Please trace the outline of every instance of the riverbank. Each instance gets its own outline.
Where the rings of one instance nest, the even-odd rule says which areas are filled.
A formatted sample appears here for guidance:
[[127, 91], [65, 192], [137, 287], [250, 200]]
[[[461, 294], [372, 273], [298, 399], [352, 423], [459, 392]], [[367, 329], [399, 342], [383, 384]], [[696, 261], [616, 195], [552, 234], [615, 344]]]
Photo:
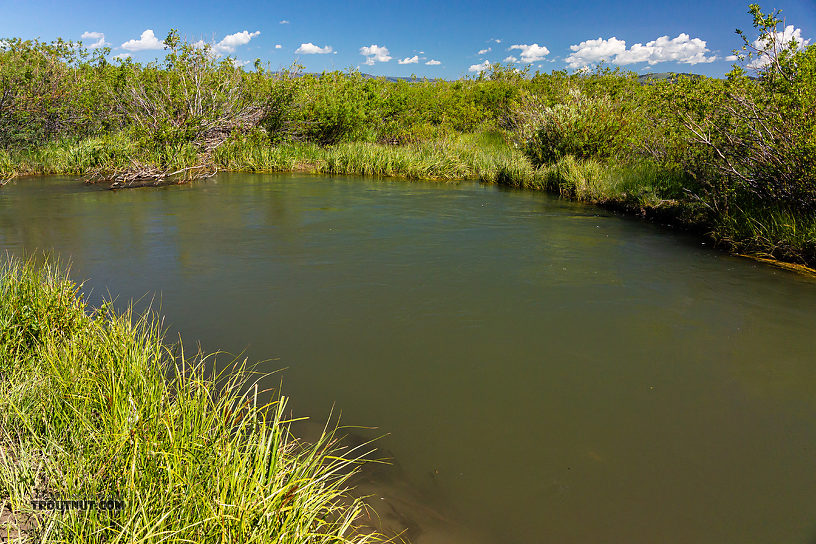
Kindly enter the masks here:
[[[285, 172], [401, 178], [413, 181], [450, 181], [473, 180], [521, 189], [542, 191], [694, 232], [724, 250], [809, 275], [816, 274], [816, 218], [779, 207], [759, 206], [718, 210], [688, 188], [693, 182], [687, 175], [647, 162], [619, 165], [595, 159], [577, 159], [570, 154], [550, 164], [535, 168], [526, 154], [511, 143], [512, 135], [499, 130], [484, 130], [476, 133], [452, 135], [441, 139], [398, 146], [365, 142], [349, 142], [326, 146], [309, 143], [270, 144], [267, 140], [249, 136], [231, 138], [214, 152], [213, 161], [220, 171], [263, 173]], [[115, 136], [87, 139], [78, 142], [62, 141], [16, 155], [0, 152], [0, 175], [9, 178], [18, 175], [72, 175], [89, 179], [101, 171], [113, 172], [124, 169], [129, 164], [146, 164], [151, 161], [123, 133]], [[182, 169], [195, 164], [195, 154], [182, 149], [170, 159], [173, 169]], [[184, 176], [170, 182], [185, 182]]]
[[455, 136], [440, 140], [397, 146], [360, 142], [354, 142], [324, 147], [312, 144], [270, 146], [247, 139], [230, 140], [215, 156], [219, 167], [231, 171], [260, 173], [269, 172], [296, 172], [402, 178], [410, 180], [445, 181], [474, 180], [515, 188], [544, 191], [574, 200], [696, 232], [714, 244], [734, 254], [746, 256], [809, 274], [816, 274], [816, 218], [780, 207], [758, 206], [718, 210], [688, 188], [694, 183], [686, 173], [647, 161], [620, 165], [590, 158], [580, 159], [567, 155], [551, 164], [534, 167], [525, 153], [513, 145], [509, 134], [496, 130]]
[[312, 445], [292, 437], [286, 397], [280, 396], [261, 406], [256, 377], [240, 362], [216, 372], [212, 368], [214, 356], [190, 355], [163, 340], [161, 322], [150, 315], [117, 314], [110, 305], [90, 309], [59, 264], [38, 265], [7, 258], [0, 265], [0, 522], [0, 535], [26, 541], [93, 542], [116, 541], [329, 543], [340, 541], [360, 544], [377, 539], [374, 533], [355, 530], [365, 505], [347, 494], [348, 479], [369, 447], [340, 451], [330, 426]]

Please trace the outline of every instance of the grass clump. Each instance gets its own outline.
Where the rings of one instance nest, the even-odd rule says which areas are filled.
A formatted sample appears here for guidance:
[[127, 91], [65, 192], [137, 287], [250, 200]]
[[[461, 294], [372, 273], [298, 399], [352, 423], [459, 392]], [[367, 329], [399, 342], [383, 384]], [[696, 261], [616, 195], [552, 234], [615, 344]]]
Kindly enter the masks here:
[[102, 136], [86, 138], [68, 138], [46, 142], [40, 146], [23, 148], [0, 153], [0, 176], [12, 177], [16, 175], [90, 175], [99, 170], [114, 171], [126, 168], [136, 159], [135, 146], [127, 133], [122, 132]]
[[216, 151], [215, 158], [220, 168], [233, 171], [259, 172], [298, 171], [327, 174], [362, 175], [377, 177], [400, 177], [413, 180], [459, 181], [464, 179], [527, 186], [535, 178], [535, 170], [521, 152], [508, 146], [500, 132], [485, 130], [477, 133], [462, 134], [429, 141], [415, 142], [399, 146], [369, 142], [344, 142], [329, 146], [306, 143], [289, 143], [272, 146], [264, 134], [240, 135], [233, 138]]
[[[334, 431], [327, 429], [315, 444], [307, 445], [291, 436], [284, 396], [259, 406], [257, 387], [243, 364], [220, 373], [207, 372], [208, 357], [189, 357], [163, 340], [160, 322], [148, 315], [116, 314], [108, 304], [91, 311], [60, 266], [8, 259], [0, 265], [0, 520], [2, 536], [37, 542], [187, 542], [364, 543], [377, 537], [354, 528], [364, 504], [347, 496], [347, 482], [361, 456], [356, 451], [339, 451]], [[120, 511], [69, 509], [59, 512], [35, 510], [31, 500], [39, 495], [64, 500], [115, 498], [124, 504]]]
[[816, 218], [812, 215], [801, 214], [781, 206], [756, 206], [752, 208], [735, 208], [728, 216], [720, 218], [716, 225], [717, 234], [737, 252], [747, 253], [764, 258], [802, 265], [811, 266], [816, 262]]

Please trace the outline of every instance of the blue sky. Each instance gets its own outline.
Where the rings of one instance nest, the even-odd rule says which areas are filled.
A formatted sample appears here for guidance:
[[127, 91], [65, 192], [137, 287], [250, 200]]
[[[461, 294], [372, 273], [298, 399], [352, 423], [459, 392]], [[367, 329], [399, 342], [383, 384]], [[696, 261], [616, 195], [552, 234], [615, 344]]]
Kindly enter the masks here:
[[[0, 37], [83, 40], [84, 44], [109, 43], [113, 55], [131, 55], [135, 60], [146, 61], [162, 55], [159, 44], [174, 27], [189, 41], [203, 40], [215, 44], [218, 52], [251, 62], [258, 57], [275, 69], [299, 61], [309, 71], [344, 70], [350, 67], [376, 75], [443, 77], [449, 79], [476, 74], [479, 64], [516, 59], [518, 65], [532, 64], [533, 70], [574, 69], [603, 60], [637, 72], [681, 71], [720, 76], [731, 68], [730, 51], [741, 45], [734, 29], [752, 30], [746, 2], [728, 0], [655, 2], [642, 0], [529, 2], [419, 0], [414, 2], [309, 1], [281, 2], [255, 0], [233, 3], [196, 0], [122, 2], [110, 1], [0, 0]], [[802, 38], [816, 44], [816, 0], [784, 0], [774, 5], [762, 5], [764, 9], [782, 8], [788, 26]]]

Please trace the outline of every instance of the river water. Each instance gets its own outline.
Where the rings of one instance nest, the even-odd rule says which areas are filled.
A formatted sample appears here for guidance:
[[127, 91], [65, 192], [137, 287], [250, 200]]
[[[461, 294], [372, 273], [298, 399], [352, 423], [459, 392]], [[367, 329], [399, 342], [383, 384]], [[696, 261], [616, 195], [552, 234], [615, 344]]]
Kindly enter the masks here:
[[710, 249], [697, 238], [544, 195], [475, 184], [434, 184], [307, 176], [224, 174], [194, 185], [112, 192], [64, 178], [19, 179], [0, 190], [0, 247], [18, 255], [44, 248], [72, 261], [72, 273], [93, 303], [112, 295], [119, 306], [159, 304], [173, 335], [180, 331], [185, 341], [250, 357], [282, 384], [295, 412], [323, 423], [332, 409], [346, 424], [377, 428], [348, 431], [361, 436], [387, 435], [376, 443], [393, 464], [365, 474], [359, 483], [389, 528], [403, 528], [416, 544], [461, 542], [544, 543], [816, 543], [816, 282]]

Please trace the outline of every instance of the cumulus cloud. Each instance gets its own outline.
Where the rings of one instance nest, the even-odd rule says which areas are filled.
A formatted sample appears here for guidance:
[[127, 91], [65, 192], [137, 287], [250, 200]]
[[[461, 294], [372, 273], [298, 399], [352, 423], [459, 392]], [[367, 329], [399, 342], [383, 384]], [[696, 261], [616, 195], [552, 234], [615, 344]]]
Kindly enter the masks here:
[[419, 58], [417, 54], [415, 56], [399, 60], [398, 59], [398, 64], [416, 64], [419, 62]]
[[521, 60], [526, 63], [531, 63], [543, 60], [545, 56], [551, 52], [544, 46], [540, 46], [536, 43], [529, 45], [524, 44], [518, 45], [512, 45], [509, 50], [517, 49], [521, 51]]
[[277, 44], [273, 47], [276, 49], [281, 49], [282, 47], [282, 45], [281, 44]]
[[729, 55], [725, 57], [726, 62], [727, 61], [737, 61], [738, 59], [739, 58], [735, 55]]
[[88, 46], [89, 50], [112, 45], [110, 43], [105, 41], [105, 37], [104, 33], [98, 32], [89, 32], [85, 31], [81, 36], [82, 39], [91, 39], [96, 41]]
[[477, 54], [479, 55], [483, 55], [487, 53], [492, 51], [492, 49], [491, 47], [487, 47], [489, 48], [479, 50]]
[[490, 67], [490, 62], [486, 60], [479, 64], [477, 64], [471, 65], [468, 69], [468, 71], [473, 72], [482, 72], [486, 70]]
[[565, 59], [571, 68], [582, 68], [601, 61], [619, 65], [626, 65], [635, 63], [646, 62], [650, 65], [670, 61], [689, 64], [706, 63], [715, 61], [717, 56], [705, 56], [709, 51], [705, 41], [698, 38], [691, 38], [688, 34], [682, 33], [675, 38], [664, 36], [660, 37], [645, 44], [637, 43], [630, 48], [626, 48], [626, 42], [617, 38], [588, 40], [569, 47], [574, 52]]
[[515, 57], [511, 55], [502, 60], [504, 61], [502, 62], [511, 63], [517, 63], [518, 61], [519, 60]]
[[294, 53], [301, 54], [327, 54], [332, 52], [333, 48], [330, 46], [320, 47], [310, 42], [306, 43], [302, 43]]
[[367, 57], [365, 64], [368, 65], [372, 65], [376, 62], [389, 62], [392, 58], [387, 47], [374, 44], [370, 46], [365, 46], [360, 48], [360, 54]]
[[290, 24], [290, 21], [284, 19], [284, 20], [279, 21], [279, 24]]
[[441, 65], [441, 62], [437, 60], [431, 59], [424, 64], [428, 65], [433, 66]]
[[616, 58], [616, 64], [628, 64], [647, 61], [650, 66], [661, 62], [672, 61], [689, 64], [706, 63], [716, 61], [716, 56], [706, 57], [705, 53], [709, 52], [705, 41], [698, 38], [691, 38], [688, 34], [682, 33], [675, 38], [671, 39], [666, 35], [649, 42], [645, 46], [639, 43], [634, 44], [631, 49], [620, 54]]
[[132, 55], [129, 53], [121, 53], [112, 57], [113, 59], [118, 60], [124, 60], [130, 57]]
[[222, 40], [216, 43], [212, 42], [206, 42], [203, 40], [199, 40], [191, 44], [194, 48], [203, 49], [209, 46], [211, 55], [218, 57], [225, 55], [229, 55], [235, 52], [236, 48], [249, 43], [251, 39], [260, 35], [260, 31], [250, 32], [246, 30], [225, 36]]
[[246, 30], [223, 37], [221, 41], [214, 45], [214, 49], [220, 53], [233, 53], [237, 47], [249, 43], [251, 39], [260, 35], [260, 31], [256, 31], [251, 33]]
[[133, 39], [125, 42], [120, 46], [124, 49], [130, 51], [137, 51], [156, 50], [163, 49], [164, 46], [162, 42], [156, 38], [152, 29], [148, 29], [143, 32], [138, 40]]
[[571, 68], [580, 68], [603, 60], [610, 61], [619, 54], [625, 52], [626, 48], [626, 42], [613, 37], [608, 40], [599, 38], [595, 40], [590, 40], [584, 41], [576, 45], [571, 45], [570, 49], [574, 52], [565, 59]]
[[[796, 28], [792, 25], [787, 25], [783, 31], [775, 33], [777, 44], [783, 48], [787, 47], [792, 41], [796, 41], [798, 50], [802, 50], [810, 44], [810, 40], [803, 39], [801, 35], [801, 28]], [[768, 55], [761, 55], [750, 62], [748, 66], [752, 68], [760, 68], [767, 65], [770, 61]], [[761, 50], [769, 48], [771, 44], [761, 39], [756, 39], [753, 44], [755, 48]]]
[[496, 42], [494, 43], [499, 44], [501, 43], [501, 39], [496, 39], [494, 38], [487, 41], [492, 42]]

